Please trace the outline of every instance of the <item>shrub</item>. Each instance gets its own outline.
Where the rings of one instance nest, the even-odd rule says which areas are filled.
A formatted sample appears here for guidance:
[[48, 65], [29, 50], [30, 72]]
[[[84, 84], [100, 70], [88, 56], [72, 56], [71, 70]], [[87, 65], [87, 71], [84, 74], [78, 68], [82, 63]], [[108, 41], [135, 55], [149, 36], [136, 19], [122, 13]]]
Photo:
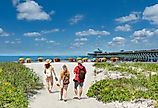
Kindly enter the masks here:
[[15, 106], [21, 108], [26, 108], [28, 106], [28, 102], [27, 97], [28, 99], [28, 94], [30, 94], [33, 90], [38, 88], [38, 89], [42, 88], [42, 83], [40, 83], [40, 79], [39, 78], [31, 69], [27, 68], [23, 65], [16, 63], [0, 63], [0, 107], [13, 108], [15, 108]]
[[[90, 87], [88, 91], [87, 96], [96, 98], [96, 99], [105, 103], [111, 102], [114, 101], [121, 101], [119, 102], [125, 101], [129, 101], [134, 99], [143, 98], [148, 99], [152, 99], [156, 101], [158, 100], [158, 75], [147, 77], [143, 74], [136, 74], [139, 73], [135, 70], [130, 70], [129, 67], [132, 66], [141, 68], [141, 69], [153, 72], [158, 72], [157, 69], [158, 64], [142, 63], [135, 63], [123, 64], [119, 64], [119, 67], [115, 67], [112, 65], [105, 63], [97, 63], [93, 66], [95, 66], [98, 68], [104, 68], [111, 71], [115, 71], [126, 72], [134, 74], [138, 77], [137, 78], [125, 79], [127, 78], [115, 79], [106, 79], [99, 81]], [[157, 102], [156, 107], [158, 107], [158, 103]]]

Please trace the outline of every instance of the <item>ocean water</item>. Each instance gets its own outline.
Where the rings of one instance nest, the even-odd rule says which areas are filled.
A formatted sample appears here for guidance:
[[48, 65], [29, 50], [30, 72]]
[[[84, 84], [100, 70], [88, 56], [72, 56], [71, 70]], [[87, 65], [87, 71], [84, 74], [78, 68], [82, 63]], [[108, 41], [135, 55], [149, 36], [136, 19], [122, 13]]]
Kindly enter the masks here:
[[50, 59], [59, 58], [64, 61], [65, 61], [69, 58], [74, 58], [74, 59], [78, 57], [85, 58], [83, 57], [88, 57], [86, 56], [0, 56], [0, 62], [14, 62], [18, 61], [19, 58], [26, 58], [24, 59], [29, 58], [31, 58], [31, 60], [36, 61], [37, 61], [38, 58], [41, 57], [44, 59]]

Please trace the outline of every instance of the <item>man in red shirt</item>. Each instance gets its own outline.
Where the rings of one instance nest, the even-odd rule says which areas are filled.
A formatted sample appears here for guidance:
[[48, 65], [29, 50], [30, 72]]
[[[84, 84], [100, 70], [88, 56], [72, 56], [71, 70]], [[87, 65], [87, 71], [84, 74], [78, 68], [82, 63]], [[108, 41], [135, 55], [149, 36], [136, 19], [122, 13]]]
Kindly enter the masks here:
[[[86, 72], [86, 68], [82, 65], [82, 60], [80, 60], [79, 59], [78, 64], [75, 68], [74, 70], [75, 78], [73, 79], [74, 83], [74, 90], [76, 97], [75, 95], [74, 99], [80, 99], [83, 91], [83, 85], [85, 77]], [[78, 95], [78, 90], [77, 89], [79, 85], [79, 98]]]

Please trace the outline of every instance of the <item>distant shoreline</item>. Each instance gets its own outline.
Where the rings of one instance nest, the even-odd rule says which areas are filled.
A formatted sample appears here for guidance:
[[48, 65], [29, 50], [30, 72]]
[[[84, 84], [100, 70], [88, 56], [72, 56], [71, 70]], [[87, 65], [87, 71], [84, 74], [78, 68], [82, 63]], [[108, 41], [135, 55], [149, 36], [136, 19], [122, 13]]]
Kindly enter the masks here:
[[87, 56], [0, 56], [0, 62], [14, 62], [19, 60], [19, 58], [25, 58], [23, 59], [30, 58], [31, 58], [32, 61], [37, 61], [39, 57], [42, 57], [44, 59], [49, 59], [60, 58], [61, 60], [65, 60], [69, 58], [73, 58], [76, 59], [78, 57], [84, 58], [85, 57], [89, 57]]

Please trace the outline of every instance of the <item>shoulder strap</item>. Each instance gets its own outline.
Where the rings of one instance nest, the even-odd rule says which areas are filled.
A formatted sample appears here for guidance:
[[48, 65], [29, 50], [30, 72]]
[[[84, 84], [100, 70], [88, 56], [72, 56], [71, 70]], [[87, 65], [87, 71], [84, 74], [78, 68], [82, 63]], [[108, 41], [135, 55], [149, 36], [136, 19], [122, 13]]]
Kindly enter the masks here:
[[82, 69], [78, 66], [76, 66], [80, 69], [78, 70], [84, 70], [84, 66]]

